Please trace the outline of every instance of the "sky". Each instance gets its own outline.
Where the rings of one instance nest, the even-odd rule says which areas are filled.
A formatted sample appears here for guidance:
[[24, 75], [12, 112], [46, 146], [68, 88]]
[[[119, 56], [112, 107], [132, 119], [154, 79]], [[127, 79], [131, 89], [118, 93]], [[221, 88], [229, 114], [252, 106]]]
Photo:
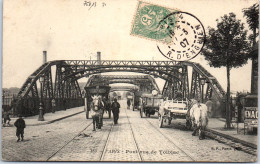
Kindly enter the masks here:
[[[92, 7], [84, 6], [84, 0], [5, 0], [3, 6], [3, 76], [2, 87], [6, 88], [13, 87], [21, 87], [27, 77], [37, 69], [42, 63], [42, 51], [47, 50], [48, 61], [57, 60], [83, 60], [96, 59], [96, 52], [101, 50], [102, 60], [168, 60], [158, 52], [156, 40], [154, 41], [130, 35], [131, 25], [136, 11], [138, 0], [126, 0], [122, 1], [116, 0], [106, 0], [88, 1], [95, 5]], [[241, 9], [249, 7], [258, 2], [257, 0], [231, 0], [227, 1], [223, 0], [164, 0], [160, 1], [152, 0], [144, 0], [147, 2], [191, 13], [200, 19], [206, 30], [208, 26], [212, 27], [216, 27], [216, 19], [233, 11], [242, 22], [246, 23]], [[231, 70], [231, 90], [236, 91], [250, 90], [251, 70], [251, 61], [249, 60], [247, 64], [240, 68]], [[200, 54], [191, 61], [200, 63], [204, 67], [218, 80], [224, 89], [226, 89], [226, 68], [211, 68], [206, 60]]]

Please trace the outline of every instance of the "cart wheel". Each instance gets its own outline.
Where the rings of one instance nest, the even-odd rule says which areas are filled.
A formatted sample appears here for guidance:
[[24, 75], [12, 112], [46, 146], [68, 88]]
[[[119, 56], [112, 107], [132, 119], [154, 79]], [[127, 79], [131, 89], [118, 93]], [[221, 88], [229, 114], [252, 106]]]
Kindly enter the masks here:
[[162, 128], [163, 126], [163, 118], [160, 114], [159, 116], [159, 128]]
[[89, 119], [89, 111], [87, 109], [86, 114], [86, 119]]

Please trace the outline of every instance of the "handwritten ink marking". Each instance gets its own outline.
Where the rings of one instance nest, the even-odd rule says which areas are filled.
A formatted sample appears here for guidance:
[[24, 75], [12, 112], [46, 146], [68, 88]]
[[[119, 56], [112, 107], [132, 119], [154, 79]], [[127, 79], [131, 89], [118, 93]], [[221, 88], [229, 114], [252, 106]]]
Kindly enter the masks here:
[[[89, 9], [87, 10], [90, 10], [93, 6], [93, 8], [98, 6], [97, 2], [93, 1], [95, 2], [88, 1], [84, 1], [83, 5], [89, 7]], [[102, 2], [101, 6], [104, 7], [106, 6], [106, 3]]]

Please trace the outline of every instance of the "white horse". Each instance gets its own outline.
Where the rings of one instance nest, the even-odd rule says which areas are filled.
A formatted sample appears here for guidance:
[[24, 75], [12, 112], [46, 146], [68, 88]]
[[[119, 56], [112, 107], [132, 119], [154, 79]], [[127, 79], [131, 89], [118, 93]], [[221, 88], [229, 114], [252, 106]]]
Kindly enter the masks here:
[[208, 124], [208, 110], [206, 105], [201, 103], [194, 99], [191, 99], [191, 103], [189, 113], [190, 120], [194, 129], [192, 135], [195, 136], [198, 129], [199, 131], [199, 139], [204, 139], [205, 137], [204, 133], [205, 129]]
[[98, 96], [94, 95], [93, 97], [92, 95], [92, 100], [93, 100], [90, 105], [91, 113], [90, 113], [92, 117], [93, 121], [93, 131], [95, 131], [97, 126], [98, 129], [101, 129], [102, 124], [102, 120], [103, 110], [104, 105], [100, 97], [101, 96]]

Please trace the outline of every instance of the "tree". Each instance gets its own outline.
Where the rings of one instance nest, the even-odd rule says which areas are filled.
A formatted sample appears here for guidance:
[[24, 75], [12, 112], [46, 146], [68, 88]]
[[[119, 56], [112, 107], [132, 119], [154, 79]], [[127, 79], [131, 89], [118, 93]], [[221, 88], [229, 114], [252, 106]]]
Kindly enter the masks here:
[[230, 128], [231, 115], [230, 108], [230, 71], [232, 68], [236, 68], [241, 66], [247, 62], [248, 57], [247, 53], [248, 49], [248, 42], [246, 41], [247, 37], [247, 32], [244, 28], [244, 24], [239, 20], [236, 19], [236, 15], [233, 13], [223, 15], [219, 21], [217, 18], [217, 27], [216, 29], [209, 27], [208, 35], [206, 38], [206, 42], [205, 47], [202, 52], [208, 62], [209, 61], [210, 66], [217, 67], [226, 67], [227, 75], [227, 83], [226, 106], [226, 124], [227, 128]]
[[256, 44], [256, 38], [258, 35], [257, 31], [260, 31], [258, 30], [259, 28], [259, 4], [255, 4], [251, 6], [251, 7], [243, 9], [244, 16], [246, 17], [250, 30], [254, 31], [253, 32], [253, 36], [252, 34], [249, 38], [252, 42], [252, 53], [250, 53], [252, 61], [252, 66], [251, 83], [251, 93], [256, 94], [257, 94], [258, 87], [257, 89], [258, 83], [258, 47], [255, 52], [254, 49], [257, 45]]

